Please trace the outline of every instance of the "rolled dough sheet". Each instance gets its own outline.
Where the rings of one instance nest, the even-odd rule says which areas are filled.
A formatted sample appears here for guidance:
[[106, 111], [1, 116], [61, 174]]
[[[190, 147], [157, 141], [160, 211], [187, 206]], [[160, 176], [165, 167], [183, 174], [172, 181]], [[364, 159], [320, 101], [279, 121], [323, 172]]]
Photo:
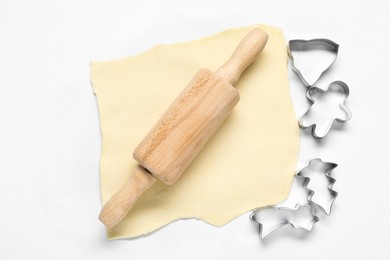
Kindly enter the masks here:
[[[240, 101], [228, 118], [177, 182], [170, 187], [158, 182], [144, 194], [127, 216], [119, 225], [107, 231], [109, 239], [134, 237], [151, 232], [175, 220], [183, 218], [197, 218], [216, 226], [222, 226], [240, 215], [253, 209], [282, 202], [287, 196], [292, 182], [299, 149], [299, 131], [288, 87], [286, 43], [281, 29], [265, 25], [260, 25], [269, 35], [269, 40], [263, 52], [242, 76], [236, 87], [241, 95]], [[228, 30], [202, 39], [184, 43], [157, 46], [139, 55], [118, 60], [91, 63], [92, 84], [98, 101], [102, 136], [101, 173], [101, 195], [103, 204], [127, 181], [136, 163], [132, 156], [133, 150], [197, 71], [201, 68], [207, 68], [215, 70], [227, 60], [245, 34], [256, 26]]]

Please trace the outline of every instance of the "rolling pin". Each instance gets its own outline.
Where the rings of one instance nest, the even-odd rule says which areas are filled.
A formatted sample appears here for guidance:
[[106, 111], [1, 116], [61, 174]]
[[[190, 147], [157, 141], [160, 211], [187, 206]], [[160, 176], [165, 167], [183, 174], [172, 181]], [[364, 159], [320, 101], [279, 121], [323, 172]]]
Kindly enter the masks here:
[[157, 179], [168, 185], [174, 184], [187, 167], [214, 133], [227, 117], [239, 100], [239, 93], [233, 86], [238, 80], [243, 71], [251, 64], [263, 49], [268, 39], [268, 35], [263, 30], [256, 28], [248, 33], [242, 40], [229, 60], [215, 72], [202, 68], [192, 79], [134, 151], [133, 157], [139, 164], [133, 171], [129, 181], [112, 196], [103, 207], [99, 216], [100, 221], [110, 228], [116, 225], [125, 217], [142, 193], [152, 186]]

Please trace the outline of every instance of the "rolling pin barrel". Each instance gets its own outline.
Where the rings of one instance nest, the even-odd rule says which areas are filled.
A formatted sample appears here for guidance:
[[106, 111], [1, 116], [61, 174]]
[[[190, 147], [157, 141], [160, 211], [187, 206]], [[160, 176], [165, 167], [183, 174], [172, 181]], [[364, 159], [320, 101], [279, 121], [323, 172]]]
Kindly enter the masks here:
[[[141, 193], [152, 185], [156, 178], [169, 185], [173, 184], [180, 176], [206, 143], [227, 117], [239, 100], [239, 93], [232, 85], [236, 83], [243, 71], [254, 61], [256, 57], [263, 49], [269, 36], [260, 29], [254, 29], [245, 36], [229, 60], [215, 72], [204, 69], [200, 70], [176, 99], [134, 151], [133, 156], [138, 162], [141, 167], [137, 167], [133, 173], [133, 178], [108, 201], [103, 208], [99, 218], [106, 226], [111, 227], [115, 225], [126, 215]], [[134, 180], [140, 184], [134, 184]]]
[[134, 151], [133, 155], [136, 160], [155, 177], [160, 180], [169, 185], [173, 184], [179, 177], [205, 144], [226, 118], [236, 104], [239, 100], [239, 95], [238, 91], [218, 75], [208, 70], [201, 70], [195, 76], [189, 84], [173, 103], [164, 115]]
[[254, 29], [244, 37], [229, 60], [215, 72], [203, 69], [199, 71], [190, 82], [135, 150], [133, 154], [138, 163], [150, 172], [153, 176], [169, 185], [173, 184], [180, 176], [201, 149], [223, 122], [239, 100], [239, 92], [231, 85], [236, 82], [244, 70], [250, 65], [265, 46], [267, 39], [267, 34], [259, 29]]

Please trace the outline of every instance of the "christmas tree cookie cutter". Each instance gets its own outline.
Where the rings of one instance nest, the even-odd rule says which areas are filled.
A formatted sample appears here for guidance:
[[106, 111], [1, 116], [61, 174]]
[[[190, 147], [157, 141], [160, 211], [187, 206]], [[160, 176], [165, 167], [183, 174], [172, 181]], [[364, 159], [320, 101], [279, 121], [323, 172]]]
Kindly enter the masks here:
[[322, 214], [330, 215], [332, 206], [337, 194], [332, 187], [336, 180], [331, 177], [331, 171], [338, 165], [330, 162], [323, 162], [321, 159], [317, 158], [311, 160], [308, 165], [298, 172], [293, 181], [289, 196], [285, 201], [277, 205], [256, 210], [250, 215], [250, 219], [259, 226], [259, 235], [262, 239], [274, 231], [286, 225], [290, 225], [296, 229], [302, 229], [311, 231], [315, 223], [319, 221]]
[[306, 178], [307, 182], [304, 184], [304, 188], [310, 191], [309, 193], [308, 200], [311, 203], [317, 206], [317, 208], [323, 211], [326, 215], [330, 215], [332, 206], [334, 201], [339, 194], [334, 190], [333, 191], [333, 186], [336, 180], [331, 176], [331, 172], [337, 167], [337, 164], [330, 162], [323, 162], [320, 158], [316, 158], [309, 161], [308, 165], [302, 169], [296, 175], [300, 177]]
[[[338, 55], [339, 45], [331, 40], [322, 38], [307, 40], [289, 40], [288, 53], [292, 70], [294, 71], [304, 86], [308, 88], [306, 95], [310, 105], [308, 109], [298, 121], [300, 127], [304, 129], [312, 127], [312, 134], [315, 139], [320, 139], [326, 136], [332, 128], [334, 121], [344, 123], [352, 118], [352, 114], [345, 103], [349, 95], [349, 87], [344, 81], [334, 81], [324, 90], [318, 87], [314, 86], [324, 74], [328, 71], [335, 61]], [[295, 65], [293, 51], [311, 51], [313, 50], [324, 50], [333, 53], [333, 58], [331, 62], [320, 74], [315, 81], [311, 84], [306, 80], [302, 73]], [[337, 115], [333, 115], [330, 113], [325, 116], [325, 124], [317, 120], [309, 120], [309, 123], [305, 122], [316, 106], [316, 100], [315, 95], [320, 99], [326, 96], [337, 88], [342, 91], [343, 99], [339, 106], [340, 110], [344, 114], [337, 113]]]

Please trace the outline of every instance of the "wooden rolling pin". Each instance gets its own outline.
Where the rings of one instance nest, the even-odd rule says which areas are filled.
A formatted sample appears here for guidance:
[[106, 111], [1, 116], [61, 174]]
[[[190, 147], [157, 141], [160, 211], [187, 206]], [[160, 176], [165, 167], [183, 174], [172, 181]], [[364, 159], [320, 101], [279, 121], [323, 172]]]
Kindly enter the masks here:
[[130, 180], [110, 198], [101, 211], [99, 218], [107, 227], [112, 227], [119, 223], [126, 215], [142, 193], [153, 185], [157, 178], [168, 185], [173, 184], [180, 176], [201, 149], [223, 122], [239, 100], [239, 93], [233, 86], [237, 81], [244, 70], [254, 61], [256, 57], [263, 49], [268, 39], [268, 35], [263, 30], [256, 28], [247, 34], [243, 39], [229, 60], [215, 72], [205, 69], [200, 70], [176, 99], [135, 150], [133, 156], [139, 164], [133, 171]]

